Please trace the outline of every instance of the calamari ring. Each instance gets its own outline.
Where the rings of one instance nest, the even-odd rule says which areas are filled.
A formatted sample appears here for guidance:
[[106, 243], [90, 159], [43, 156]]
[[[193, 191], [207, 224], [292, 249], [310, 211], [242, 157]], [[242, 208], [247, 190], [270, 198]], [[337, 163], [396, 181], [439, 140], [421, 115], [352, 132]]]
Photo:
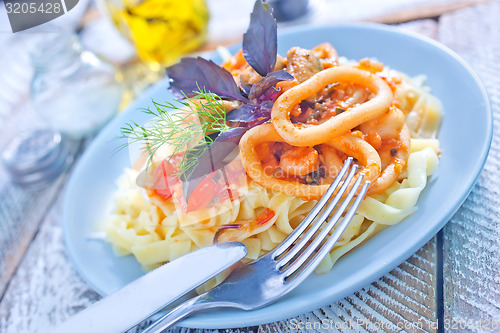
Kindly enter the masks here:
[[[366, 71], [346, 66], [336, 66], [322, 71], [316, 74], [309, 79], [283, 93], [273, 105], [271, 116], [272, 122], [278, 133], [288, 144], [301, 147], [312, 146], [323, 143], [350, 130], [362, 123], [380, 115], [389, 108], [393, 100], [392, 90], [384, 80]], [[375, 97], [364, 103], [357, 105], [319, 125], [309, 125], [302, 124], [298, 126], [292, 123], [290, 119], [290, 112], [295, 105], [310, 97], [328, 85], [340, 81], [356, 83], [364, 86], [374, 93]]]
[[[284, 193], [290, 196], [300, 197], [306, 200], [317, 200], [325, 193], [329, 186], [328, 184], [318, 185], [309, 185], [278, 179], [266, 173], [263, 167], [255, 148], [258, 144], [266, 142], [284, 142], [271, 123], [268, 123], [254, 127], [245, 133], [239, 144], [241, 161], [249, 177], [262, 186], [271, 190]], [[381, 166], [380, 158], [376, 150], [365, 141], [349, 133], [335, 138], [325, 143], [344, 153], [357, 159], [365, 168], [360, 172], [366, 175], [365, 180], [373, 180], [380, 174]]]
[[378, 178], [373, 181], [368, 191], [368, 195], [373, 194], [380, 194], [393, 184], [401, 173], [408, 159], [410, 150], [410, 133], [408, 128], [405, 123], [398, 136], [398, 150], [396, 155], [392, 157], [390, 162], [384, 169]]

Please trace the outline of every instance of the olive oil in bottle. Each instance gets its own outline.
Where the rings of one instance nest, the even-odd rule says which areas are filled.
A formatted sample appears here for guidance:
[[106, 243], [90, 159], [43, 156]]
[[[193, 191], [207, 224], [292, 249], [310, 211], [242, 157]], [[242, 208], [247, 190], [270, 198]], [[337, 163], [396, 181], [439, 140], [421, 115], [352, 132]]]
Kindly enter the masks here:
[[126, 37], [133, 42], [140, 58], [154, 69], [158, 70], [162, 67], [170, 65], [177, 61], [183, 54], [194, 50], [202, 44], [206, 38], [209, 15], [205, 0], [106, 0], [113, 22]]

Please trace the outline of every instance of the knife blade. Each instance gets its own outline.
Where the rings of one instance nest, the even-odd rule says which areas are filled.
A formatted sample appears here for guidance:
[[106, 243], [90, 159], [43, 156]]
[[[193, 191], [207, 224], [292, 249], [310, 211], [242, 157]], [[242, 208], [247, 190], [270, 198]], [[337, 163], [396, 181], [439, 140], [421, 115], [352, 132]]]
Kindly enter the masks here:
[[171, 303], [216, 275], [239, 261], [246, 255], [247, 249], [241, 242], [228, 242], [200, 249], [168, 263], [148, 273], [127, 285], [118, 291], [94, 304], [72, 317], [54, 330], [53, 333], [118, 333], [130, 329]]

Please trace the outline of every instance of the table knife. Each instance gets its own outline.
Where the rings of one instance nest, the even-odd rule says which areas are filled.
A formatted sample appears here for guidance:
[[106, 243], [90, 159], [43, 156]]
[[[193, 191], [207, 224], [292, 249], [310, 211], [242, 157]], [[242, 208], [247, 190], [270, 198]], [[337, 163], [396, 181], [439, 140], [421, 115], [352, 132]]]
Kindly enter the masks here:
[[239, 261], [246, 255], [247, 249], [242, 243], [234, 242], [228, 242], [200, 249], [168, 263], [148, 273], [127, 285], [118, 291], [94, 304], [72, 317], [54, 330], [53, 333], [117, 333], [126, 331], [165, 307], [216, 275]]

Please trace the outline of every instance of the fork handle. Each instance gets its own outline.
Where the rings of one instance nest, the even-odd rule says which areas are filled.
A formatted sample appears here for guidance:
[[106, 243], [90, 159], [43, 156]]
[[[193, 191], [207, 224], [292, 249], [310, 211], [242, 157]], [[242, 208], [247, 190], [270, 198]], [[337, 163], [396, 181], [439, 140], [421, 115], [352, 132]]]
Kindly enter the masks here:
[[186, 317], [195, 312], [205, 309], [223, 306], [220, 302], [215, 302], [208, 297], [206, 293], [200, 295], [190, 299], [184, 302], [167, 313], [163, 315], [146, 328], [142, 333], [160, 333], [164, 330], [170, 327], [182, 319]]
[[160, 317], [144, 330], [142, 333], [159, 333], [168, 328], [172, 326], [179, 321], [184, 318], [197, 311], [202, 309], [200, 299], [204, 295], [200, 295], [186, 301], [165, 314]]

